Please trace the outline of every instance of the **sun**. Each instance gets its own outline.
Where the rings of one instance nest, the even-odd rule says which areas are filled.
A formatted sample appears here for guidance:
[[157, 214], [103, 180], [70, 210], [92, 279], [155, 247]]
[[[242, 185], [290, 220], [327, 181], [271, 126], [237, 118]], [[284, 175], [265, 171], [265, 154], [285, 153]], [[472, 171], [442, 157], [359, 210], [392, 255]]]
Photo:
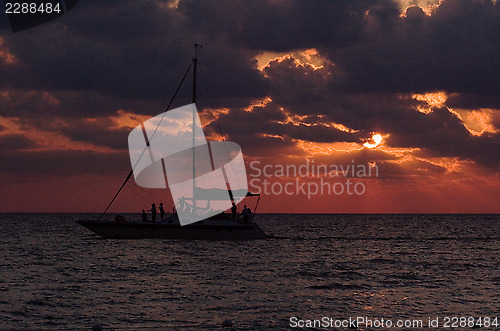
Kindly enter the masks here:
[[366, 142], [362, 145], [365, 147], [370, 148], [374, 148], [378, 146], [382, 141], [383, 140], [382, 135], [378, 134], [374, 134], [371, 139], [374, 142], [372, 143]]

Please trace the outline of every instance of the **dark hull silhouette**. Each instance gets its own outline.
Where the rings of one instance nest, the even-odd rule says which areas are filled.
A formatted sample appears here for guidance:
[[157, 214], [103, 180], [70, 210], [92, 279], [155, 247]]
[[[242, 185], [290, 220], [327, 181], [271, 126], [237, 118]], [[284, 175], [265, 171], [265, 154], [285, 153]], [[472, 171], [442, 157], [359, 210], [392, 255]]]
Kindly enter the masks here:
[[248, 224], [239, 223], [235, 221], [221, 220], [206, 220], [184, 226], [180, 226], [179, 224], [162, 222], [163, 223], [135, 222], [120, 222], [96, 220], [79, 220], [76, 222], [102, 237], [108, 239], [145, 239], [149, 238], [166, 239], [195, 240], [244, 240], [263, 239], [267, 237], [265, 233], [256, 223]]

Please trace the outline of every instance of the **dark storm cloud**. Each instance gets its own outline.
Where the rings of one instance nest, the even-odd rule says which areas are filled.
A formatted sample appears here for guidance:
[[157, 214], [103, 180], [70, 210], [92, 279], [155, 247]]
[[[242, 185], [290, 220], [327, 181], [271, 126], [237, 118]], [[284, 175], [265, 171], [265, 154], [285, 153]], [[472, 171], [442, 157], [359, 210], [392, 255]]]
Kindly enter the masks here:
[[371, 9], [365, 19], [366, 33], [364, 41], [347, 49], [333, 50], [329, 52], [332, 61], [337, 64], [335, 86], [346, 89], [359, 91], [426, 92], [437, 90], [445, 90], [451, 92], [493, 94], [500, 92], [500, 45], [497, 41], [500, 30], [500, 17], [498, 9], [491, 1], [481, 0], [444, 0], [430, 17], [426, 15], [418, 8], [411, 9], [406, 18], [400, 18], [398, 9], [395, 3], [388, 1], [381, 1]]
[[[327, 77], [323, 71], [295, 65], [293, 59], [272, 63], [264, 70], [270, 79], [273, 101], [278, 103], [293, 114], [324, 114], [333, 121], [364, 132], [378, 132], [391, 134], [387, 144], [394, 147], [415, 147], [424, 149], [428, 156], [453, 156], [472, 161], [498, 169], [500, 160], [499, 136], [492, 134], [479, 137], [473, 136], [456, 116], [445, 109], [437, 109], [429, 115], [417, 112], [417, 106], [428, 106], [423, 102], [412, 99], [406, 92], [430, 92], [434, 90], [457, 91], [470, 91], [469, 94], [453, 93], [449, 100], [450, 106], [461, 106], [467, 108], [493, 107], [498, 109], [498, 93], [493, 93], [500, 85], [496, 72], [500, 65], [493, 62], [500, 60], [500, 54], [494, 55], [499, 49], [490, 30], [498, 25], [498, 13], [491, 3], [469, 1], [445, 2], [430, 18], [419, 8], [409, 8], [406, 18], [401, 18], [399, 10], [392, 1], [381, 1], [371, 8], [365, 20], [367, 34], [365, 40], [354, 46], [330, 51], [331, 59], [334, 63], [333, 69], [326, 64], [326, 69], [333, 73]], [[480, 26], [483, 18], [486, 26]]]
[[252, 112], [247, 112], [242, 109], [233, 109], [228, 115], [221, 115], [217, 121], [212, 123], [205, 128], [205, 131], [209, 133], [221, 133], [229, 136], [229, 140], [237, 142], [241, 146], [245, 156], [254, 157], [272, 157], [276, 158], [293, 155], [306, 157], [307, 153], [301, 153], [297, 148], [295, 139], [306, 139], [335, 142], [341, 139], [345, 139], [344, 133], [333, 128], [317, 127], [313, 128], [305, 126], [294, 127], [289, 124], [284, 125], [277, 123], [286, 119], [283, 113], [276, 104], [271, 103], [263, 107], [255, 107]]
[[[86, 1], [85, 3], [52, 24], [47, 24], [25, 32], [6, 36], [8, 46], [24, 65], [23, 69], [26, 79], [17, 81], [25, 88], [50, 89], [97, 90], [105, 91], [111, 94], [125, 94], [136, 96], [152, 88], [151, 82], [166, 83], [161, 77], [162, 73], [158, 66], [162, 57], [170, 58], [174, 57], [174, 63], [178, 63], [176, 57], [179, 52], [165, 53], [167, 46], [166, 42], [155, 44], [161, 35], [176, 25], [169, 11], [162, 12], [165, 23], [161, 24], [162, 16], [152, 2], [146, 1], [136, 2], [124, 1], [116, 4]], [[163, 68], [168, 69], [168, 61], [164, 61]], [[170, 65], [170, 71], [176, 67]], [[154, 91], [159, 90], [157, 85]], [[153, 29], [156, 23], [157, 29]], [[151, 34], [156, 30], [157, 34]], [[149, 79], [144, 79], [149, 75]]]
[[11, 31], [9, 21], [7, 15], [6, 15], [2, 12], [0, 15], [0, 32], [1, 34], [8, 33]]
[[458, 157], [464, 160], [471, 160], [500, 171], [500, 135], [486, 133], [479, 137], [473, 135], [467, 130], [462, 121], [445, 107], [441, 108], [433, 108], [432, 112], [427, 115], [416, 110], [418, 104], [429, 107], [425, 103], [395, 94], [377, 94], [343, 95], [337, 102], [337, 106], [331, 108], [329, 115], [333, 120], [343, 123], [348, 126], [366, 132], [377, 132], [390, 135], [385, 142], [387, 146], [402, 148], [420, 148], [424, 150], [422, 156], [443, 157]]
[[50, 123], [55, 117], [95, 117], [107, 115], [114, 115], [118, 109], [125, 109], [138, 114], [155, 115], [163, 111], [169, 98], [159, 99], [131, 99], [115, 97], [95, 91], [73, 91], [73, 90], [42, 92], [18, 90], [8, 91], [8, 97], [2, 97], [0, 94], [0, 115], [14, 117], [23, 117], [27, 120], [46, 121]]
[[273, 102], [294, 114], [305, 116], [314, 114], [319, 115], [324, 115], [333, 122], [343, 124], [350, 128], [368, 133], [386, 130], [389, 128], [399, 130], [400, 126], [411, 125], [415, 118], [423, 117], [423, 114], [416, 112], [416, 107], [424, 104], [407, 96], [396, 93], [349, 93], [345, 91], [340, 91], [331, 88], [330, 83], [334, 78], [325, 73], [333, 69], [325, 63], [325, 69], [315, 70], [311, 67], [295, 65], [294, 59], [288, 59], [281, 62], [272, 62], [264, 71], [269, 78], [272, 92]]
[[74, 120], [68, 123], [71, 126], [65, 126], [60, 128], [60, 132], [74, 141], [78, 141], [90, 143], [99, 146], [109, 147], [113, 149], [128, 151], [128, 135], [130, 132], [129, 128], [113, 129], [104, 124], [109, 121], [102, 121], [90, 122]]
[[[189, 64], [193, 55], [193, 45], [202, 31], [196, 26], [186, 25], [182, 16], [176, 10], [152, 1], [123, 1], [114, 3], [95, 1], [88, 1], [53, 23], [20, 33], [5, 36], [6, 45], [22, 64], [21, 68], [3, 68], [0, 86], [29, 89], [98, 91], [109, 95], [130, 98], [145, 98], [158, 97], [163, 98], [165, 94], [172, 95]], [[228, 51], [220, 52], [221, 45], [214, 44], [205, 45], [204, 65], [207, 69], [207, 74], [214, 78], [219, 88], [214, 90], [236, 97], [262, 95], [263, 78], [251, 64], [249, 59], [240, 48], [221, 46]], [[215, 46], [220, 49], [217, 53], [213, 50]], [[189, 95], [191, 89], [187, 89], [185, 94]]]
[[[428, 108], [429, 104], [414, 99], [410, 96], [398, 93], [345, 93], [329, 89], [328, 82], [329, 78], [325, 76], [324, 69], [314, 70], [310, 67], [296, 66], [293, 58], [281, 62], [273, 61], [265, 71], [269, 78], [273, 101], [264, 108], [258, 108], [250, 113], [233, 110], [230, 114], [222, 116], [216, 123], [224, 128], [229, 128], [230, 139], [239, 142], [245, 149], [255, 142], [252, 137], [259, 134], [269, 133], [292, 139], [298, 139], [315, 142], [335, 142], [339, 141], [358, 142], [371, 136], [372, 131], [390, 135], [386, 143], [389, 147], [408, 148], [419, 148], [423, 150], [422, 156], [441, 157], [458, 157], [464, 160], [471, 160], [483, 165], [498, 169], [500, 151], [498, 143], [498, 135], [473, 136], [466, 128], [460, 119], [446, 108], [435, 108], [427, 115], [416, 110], [418, 106]], [[307, 124], [321, 122], [316, 115], [323, 115], [323, 123], [330, 121], [343, 124], [350, 128], [361, 131], [354, 133], [348, 133], [319, 125], [311, 127], [304, 124], [298, 125], [276, 123], [286, 121], [286, 115], [278, 109], [282, 107], [292, 114], [302, 115], [300, 122]], [[235, 127], [239, 127], [235, 133], [230, 130]], [[284, 141], [276, 141], [275, 144], [284, 144]]]
[[[4, 45], [20, 60], [16, 66], [0, 63], [0, 88], [18, 91], [48, 91], [58, 102], [39, 94], [20, 95], [10, 100], [0, 99], [0, 115], [51, 121], [51, 116], [75, 117], [70, 127], [54, 129], [75, 140], [123, 149], [126, 143], [126, 132], [106, 129], [107, 124], [90, 124], [77, 118], [94, 117], [102, 119], [122, 108], [137, 113], [154, 115], [162, 112], [189, 64], [195, 42], [205, 44], [200, 50], [199, 83], [200, 106], [232, 108], [229, 114], [222, 116], [208, 128], [218, 132], [218, 125], [244, 148], [245, 155], [288, 155], [297, 151], [292, 140], [299, 139], [317, 142], [358, 141], [376, 132], [390, 135], [387, 145], [395, 147], [419, 147], [431, 156], [455, 156], [498, 168], [499, 135], [491, 134], [474, 138], [456, 117], [445, 109], [436, 109], [432, 114], [422, 114], [415, 109], [421, 102], [411, 99], [407, 94], [443, 90], [452, 93], [447, 103], [450, 107], [481, 108], [499, 108], [500, 44], [497, 40], [500, 33], [499, 6], [483, 0], [444, 0], [429, 18], [418, 8], [410, 8], [403, 19], [395, 2], [387, 0], [369, 1], [211, 1], [181, 0], [177, 9], [151, 1], [95, 1], [87, 0], [55, 22], [13, 35], [1, 29]], [[264, 72], [267, 78], [258, 71], [255, 56], [265, 51], [291, 51], [313, 47], [329, 59], [320, 71], [308, 66], [298, 66], [292, 59], [272, 63]], [[292, 115], [306, 116], [304, 121], [332, 121], [360, 131], [354, 135], [323, 126], [283, 125], [276, 122], [286, 120], [281, 106]], [[240, 108], [269, 95], [273, 101], [263, 109], [245, 112]], [[190, 101], [190, 76], [180, 94], [176, 106]], [[282, 139], [266, 135], [280, 135]]]
[[76, 117], [72, 117], [58, 118], [53, 121], [48, 121], [40, 117], [34, 117], [30, 118], [26, 118], [18, 123], [23, 127], [60, 135], [68, 138], [73, 142], [82, 142], [91, 144], [95, 146], [108, 147], [117, 150], [128, 150], [128, 135], [131, 130], [127, 127], [116, 127], [117, 123], [112, 119], [108, 117], [100, 117], [91, 119]]
[[298, 114], [321, 113], [322, 109], [317, 109], [314, 112], [314, 106], [318, 101], [321, 102], [335, 92], [328, 86], [329, 78], [326, 73], [332, 69], [328, 64], [324, 64], [327, 68], [319, 70], [315, 70], [312, 66], [301, 66], [296, 64], [294, 58], [281, 60], [281, 62], [273, 61], [264, 69], [264, 73], [269, 77], [270, 85], [270, 93], [273, 97], [273, 101], [289, 109]]
[[362, 0], [311, 1], [247, 1], [243, 0], [229, 1], [222, 0], [206, 1], [189, 0], [180, 2], [179, 7], [190, 24], [198, 26], [212, 39], [221, 38], [227, 39], [230, 44], [261, 51], [287, 51], [295, 49], [318, 47], [340, 47], [354, 43], [362, 36], [362, 19], [370, 1]]
[[322, 154], [316, 155], [310, 159], [318, 164], [329, 164], [342, 165], [346, 166], [352, 164], [367, 164], [371, 162], [380, 161], [388, 161], [397, 160], [397, 157], [387, 152], [381, 150], [373, 149], [365, 149], [356, 150], [349, 152], [340, 152], [333, 155], [326, 155]]
[[414, 121], [405, 123], [397, 129], [394, 127], [387, 127], [388, 131], [391, 135], [387, 143], [392, 146], [403, 147], [415, 147], [425, 149], [422, 156], [445, 157], [458, 157], [463, 160], [471, 160], [484, 166], [490, 167], [496, 171], [500, 170], [500, 134], [486, 133], [481, 136], [474, 136], [467, 130], [459, 119], [445, 108], [435, 109], [431, 114], [422, 114], [414, 117]]
[[19, 150], [31, 148], [35, 148], [39, 145], [37, 143], [19, 134], [10, 134], [6, 135], [0, 135], [0, 152], [7, 151], [15, 150]]
[[500, 94], [491, 95], [473, 94], [462, 94], [454, 93], [449, 96], [446, 103], [449, 107], [456, 108], [474, 109], [483, 108], [489, 108], [500, 109]]
[[305, 158], [309, 155], [304, 151], [298, 150], [295, 142], [286, 136], [282, 138], [265, 136], [252, 136], [250, 140], [240, 140], [239, 144], [246, 157], [255, 158], [270, 158], [278, 161], [291, 156]]
[[130, 163], [128, 153], [102, 153], [90, 151], [13, 151], [9, 152], [0, 153], [0, 172], [5, 173], [15, 173], [43, 175], [53, 175], [62, 176], [86, 174], [114, 174], [122, 172], [126, 175], [126, 172], [130, 170]]
[[[201, 58], [199, 62], [199, 88], [200, 96], [212, 103], [210, 106], [215, 107], [242, 107], [248, 105], [250, 99], [257, 98], [264, 98], [268, 93], [268, 82], [260, 73], [257, 69], [257, 61], [252, 58], [252, 52], [242, 48], [233, 47], [224, 42], [209, 42], [199, 52]], [[221, 98], [224, 104], [217, 100]], [[187, 84], [190, 88], [191, 81]]]
[[[303, 75], [310, 69], [290, 65], [284, 62], [272, 64], [266, 72], [270, 77], [271, 82], [277, 81], [284, 86], [275, 90], [274, 99], [271, 105], [277, 103], [293, 113], [305, 116], [312, 113], [325, 115], [333, 121], [361, 131], [355, 135], [322, 127], [313, 127], [276, 124], [277, 119], [266, 122], [268, 112], [252, 113], [255, 124], [249, 123], [248, 139], [252, 132], [270, 132], [294, 139], [301, 139], [318, 142], [353, 141], [360, 142], [362, 138], [367, 138], [373, 131], [390, 135], [386, 143], [389, 147], [408, 148], [419, 148], [423, 150], [422, 156], [441, 157], [458, 157], [464, 160], [471, 160], [494, 169], [499, 169], [500, 155], [499, 135], [485, 134], [481, 137], [473, 136], [465, 127], [461, 120], [446, 108], [434, 108], [431, 113], [425, 114], [418, 111], [416, 106], [429, 107], [426, 103], [397, 93], [329, 93], [320, 82], [319, 75]], [[295, 98], [290, 91], [297, 91], [299, 95], [311, 86], [319, 93], [307, 103], [300, 103], [300, 97]], [[235, 139], [245, 140], [244, 131], [234, 136]], [[292, 77], [285, 79], [286, 75], [280, 74], [288, 72]], [[303, 77], [303, 80], [294, 81], [293, 77]], [[324, 96], [319, 95], [324, 92]]]
[[388, 141], [391, 146], [398, 147], [410, 147], [428, 148], [443, 156], [454, 156], [461, 151], [464, 142], [472, 138], [459, 119], [454, 115], [450, 113], [447, 109], [436, 109], [432, 112], [428, 114], [415, 113], [412, 119], [414, 120], [401, 123], [399, 130], [395, 130], [396, 123], [388, 123], [387, 130], [392, 133]]
[[335, 77], [328, 76], [325, 72], [333, 69], [326, 64], [326, 69], [315, 70], [311, 67], [296, 66], [293, 59], [278, 62], [273, 62], [264, 70], [270, 80], [273, 102], [294, 114], [305, 116], [312, 114], [325, 115], [334, 122], [343, 124], [353, 129], [371, 132], [383, 129], [389, 121], [400, 123], [406, 121], [409, 116], [416, 116], [415, 107], [422, 103], [408, 97], [404, 97], [396, 93], [354, 93], [342, 92], [331, 88], [330, 83]]
[[152, 1], [127, 1], [115, 2], [87, 1], [53, 23], [7, 37], [7, 45], [25, 66], [22, 74], [11, 68], [6, 68], [3, 77], [16, 78], [0, 80], [3, 86], [20, 86], [28, 88], [95, 90], [115, 96], [134, 98], [160, 97], [173, 91], [192, 55], [192, 44], [198, 41], [206, 44], [202, 51], [205, 70], [216, 97], [256, 97], [266, 95], [267, 81], [256, 71], [253, 56], [264, 50], [284, 51], [314, 47], [327, 54], [335, 64], [333, 87], [362, 91], [426, 91], [440, 89], [463, 92], [482, 90], [498, 91], [499, 56], [500, 47], [495, 38], [500, 31], [498, 8], [488, 1], [466, 0], [445, 0], [430, 18], [417, 8], [410, 8], [406, 18], [399, 18], [400, 10], [394, 2], [386, 0], [372, 1], [291, 1], [180, 1], [178, 10]]
[[[425, 177], [433, 176], [437, 176], [441, 175], [448, 170], [444, 167], [440, 166], [424, 160], [413, 160], [415, 161], [408, 162], [403, 165], [398, 163], [390, 162], [377, 162], [378, 172], [378, 178], [385, 179], [393, 180], [394, 179], [420, 181]], [[410, 172], [414, 178], [407, 178]]]
[[[322, 142], [334, 143], [335, 142], [359, 142], [362, 134], [358, 133], [351, 133], [339, 130], [333, 127], [329, 127], [326, 125], [331, 124], [327, 118], [319, 118], [314, 115], [301, 119], [301, 124], [295, 124], [287, 122], [287, 117], [280, 109], [280, 105], [273, 101], [264, 107], [257, 107], [251, 112], [247, 112], [241, 109], [234, 109], [225, 115], [221, 115], [217, 121], [210, 124], [205, 130], [210, 133], [211, 132], [226, 134], [229, 136], [229, 140], [237, 142], [240, 144], [246, 155], [250, 155], [248, 151], [256, 151], [261, 153], [267, 153], [266, 150], [273, 149], [271, 153], [279, 153], [279, 155], [292, 155], [296, 153], [298, 149], [288, 149], [291, 145], [296, 146], [295, 140], [303, 140], [321, 143]], [[272, 135], [276, 137], [266, 137], [266, 135]]]
[[492, 122], [492, 125], [498, 130], [500, 130], [500, 109], [496, 109], [498, 110], [495, 110], [494, 115]]
[[[398, 161], [399, 157], [385, 151], [374, 149], [362, 149], [354, 151], [339, 153], [332, 155], [317, 155], [310, 159], [311, 163], [313, 161], [317, 164], [335, 165], [340, 168], [341, 165], [346, 170], [348, 166], [357, 165], [366, 165], [367, 169], [371, 169], [370, 178], [391, 179], [404, 179], [408, 180], [408, 173], [419, 176], [419, 180], [424, 176], [432, 176], [441, 174], [446, 172], [446, 168], [436, 165], [424, 160], [415, 160], [408, 162], [401, 163], [392, 161]], [[346, 177], [353, 177], [352, 174], [347, 172]], [[376, 167], [369, 165], [375, 161]]]

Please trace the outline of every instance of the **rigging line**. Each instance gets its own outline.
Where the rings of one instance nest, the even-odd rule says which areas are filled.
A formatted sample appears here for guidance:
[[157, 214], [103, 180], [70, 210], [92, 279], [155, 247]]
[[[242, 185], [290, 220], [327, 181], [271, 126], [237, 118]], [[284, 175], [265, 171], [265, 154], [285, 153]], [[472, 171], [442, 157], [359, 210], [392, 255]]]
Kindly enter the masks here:
[[[206, 80], [203, 78], [207, 76], [204, 71], [205, 69], [203, 65], [198, 64], [198, 69], [197, 69], [200, 74], [201, 79], [198, 79], [198, 80], [200, 87], [198, 93], [198, 94], [202, 93], [204, 98], [204, 103], [205, 107], [200, 107], [204, 109], [202, 109], [202, 113], [203, 113], [205, 109], [210, 109], [210, 108], [214, 109], [218, 108], [215, 106], [217, 105], [214, 101], [213, 94], [210, 88], [210, 84], [206, 84]], [[203, 128], [208, 128], [207, 124], [202, 123]], [[201, 118], [203, 121], [203, 116]]]
[[[151, 190], [146, 190], [141, 187], [137, 185], [132, 182], [129, 182], [129, 187], [132, 191], [138, 195], [137, 190], [144, 194], [148, 196], [148, 200], [150, 196], [151, 196], [158, 200], [162, 200], [159, 197], [153, 194], [152, 194]], [[147, 199], [142, 196], [141, 197], [142, 199], [147, 201]]]
[[146, 201], [150, 200], [148, 201], [150, 201], [151, 195], [152, 197], [152, 193], [153, 192], [149, 191], [148, 197], [147, 197], [145, 202], [144, 201], [144, 205], [146, 205], [149, 203], [147, 202]]
[[[101, 214], [100, 218], [102, 218], [106, 213], [117, 197], [132, 175], [135, 169], [145, 152], [149, 148], [146, 145], [135, 164], [123, 183], [120, 187], [115, 195], [103, 213]], [[158, 124], [153, 132], [149, 141], [152, 140], [160, 125], [166, 113], [169, 109], [173, 102], [189, 72], [193, 63], [193, 60], [189, 66], [174, 94], [169, 103]]]
[[[190, 70], [193, 63], [192, 61], [186, 72], [169, 103], [165, 111], [161, 117], [160, 120], [154, 130], [149, 139], [149, 143], [151, 142], [153, 138], [161, 124], [167, 111], [168, 111], [174, 100], [182, 85]], [[144, 147], [144, 148], [138, 159], [132, 169], [132, 173], [133, 172], [144, 154], [147, 149], [148, 149], [149, 145], [148, 145]]]
[[[215, 94], [211, 84], [207, 84], [207, 82], [203, 78], [208, 75], [199, 74], [202, 78], [199, 80], [201, 86], [202, 84], [201, 92], [205, 91], [208, 102], [204, 103], [209, 105], [205, 108], [211, 108], [217, 110], [221, 108], [220, 103], [216, 102], [217, 98]], [[213, 132], [218, 132], [223, 138], [226, 134], [232, 137], [233, 133], [231, 129], [231, 126], [225, 125], [225, 132], [222, 131], [220, 125], [217, 121], [213, 121], [217, 123], [218, 131], [214, 127]], [[202, 73], [205, 68], [200, 64], [198, 71]], [[218, 118], [225, 115], [219, 115]]]
[[119, 189], [111, 201], [108, 205], [104, 212], [101, 214], [100, 219], [105, 215], [109, 208], [115, 200], [118, 195], [126, 184], [132, 175], [133, 174], [133, 170], [131, 170]]
[[[211, 88], [211, 84], [206, 84], [206, 82], [203, 78], [199, 80], [201, 87], [201, 92], [206, 91], [206, 98], [209, 104], [207, 108], [212, 108], [216, 110], [221, 107], [216, 107], [217, 103], [213, 100], [215, 100], [215, 94]], [[221, 136], [222, 140], [226, 140], [223, 132], [221, 128], [220, 123], [216, 122], [210, 124], [216, 124], [217, 127], [212, 130], [217, 133]], [[228, 180], [226, 169], [222, 167], [223, 174], [227, 185], [228, 191], [231, 197], [232, 202], [233, 201], [232, 192]], [[212, 165], [212, 169], [214, 169], [214, 163], [211, 151], [210, 144], [209, 149], [210, 157]], [[198, 65], [198, 72], [202, 72], [206, 68], [202, 65]], [[236, 180], [238, 185], [241, 184], [239, 180], [238, 176], [232, 176], [233, 179]], [[224, 145], [224, 149], [226, 153], [226, 155], [230, 155], [227, 148], [227, 145]], [[208, 75], [201, 74], [200, 77], [207, 77]], [[231, 130], [228, 130], [228, 134], [232, 135]]]
[[[205, 80], [201, 79], [200, 80], [200, 85], [202, 85], [202, 87], [206, 89], [206, 93], [208, 101], [209, 99], [209, 104], [207, 108], [211, 108], [217, 110], [216, 104], [213, 100], [213, 93], [211, 89], [209, 84], [205, 84]], [[212, 150], [210, 143], [209, 142], [208, 147], [208, 148], [210, 159], [212, 170], [215, 170], [214, 161]], [[225, 172], [224, 167], [221, 167], [221, 168], [223, 172], [227, 187], [228, 187], [228, 192], [232, 192], [231, 191], [229, 185], [227, 182], [228, 181], [227, 176]], [[220, 125], [217, 123], [218, 130], [220, 135], [224, 140], [224, 137], [220, 128]], [[197, 71], [201, 72], [204, 70], [203, 66], [199, 66]], [[232, 195], [233, 194], [229, 193], [231, 197], [231, 200], [233, 200]], [[199, 75], [203, 77], [207, 75]], [[217, 132], [215, 129], [212, 131]], [[206, 127], [207, 127], [208, 130], [208, 124]]]
[[[224, 141], [225, 140], [225, 136], [222, 133], [222, 131], [220, 126], [217, 122], [218, 131]], [[229, 188], [229, 183], [226, 170], [223, 166], [223, 172], [224, 176]], [[233, 176], [232, 177], [235, 182], [236, 180], [238, 185], [241, 184], [239, 180], [239, 176], [234, 176], [234, 171], [231, 172], [233, 172]], [[227, 146], [225, 143], [224, 148], [226, 155], [230, 155], [230, 154], [227, 148]], [[234, 170], [230, 167], [227, 167], [231, 170]]]
[[131, 191], [135, 194], [140, 198], [145, 201], [146, 201], [148, 200], [139, 193], [138, 192], [134, 187], [130, 187]]
[[136, 190], [136, 189], [141, 187], [137, 186], [134, 189], [134, 186], [129, 186], [129, 187], [133, 193], [134, 193], [141, 198], [144, 202], [142, 208], [142, 209], [146, 209], [147, 204], [148, 206], [148, 201], [150, 201], [150, 196], [152, 196], [157, 199], [159, 199], [150, 192], [148, 193], [146, 190], [141, 191], [147, 195], [147, 198], [146, 198], [139, 194]]
[[[221, 108], [220, 103], [221, 102], [217, 102], [218, 99], [212, 87], [213, 85], [208, 83], [203, 77], [208, 77], [208, 74], [200, 74], [201, 78], [199, 81], [201, 86], [200, 90], [205, 93], [205, 99], [209, 101], [206, 101], [205, 104], [208, 104], [206, 108], [211, 108], [217, 110]], [[198, 71], [201, 73], [205, 72], [206, 68], [203, 64], [198, 66]], [[220, 125], [221, 124], [217, 123], [218, 129], [218, 133], [223, 136], [222, 130], [220, 129]], [[217, 132], [214, 127], [214, 132]], [[229, 133], [231, 133], [230, 131], [229, 129]], [[213, 121], [216, 122], [218, 121]]]
[[[150, 197], [152, 197], [158, 201], [161, 202], [163, 200], [156, 195], [152, 193], [154, 191], [150, 190], [146, 190], [144, 189], [140, 186], [132, 182], [129, 182], [129, 187], [132, 191], [134, 193], [141, 197], [145, 202], [150, 201]], [[145, 198], [134, 190], [139, 190], [143, 193], [149, 197]], [[166, 204], [168, 200], [164, 203]]]

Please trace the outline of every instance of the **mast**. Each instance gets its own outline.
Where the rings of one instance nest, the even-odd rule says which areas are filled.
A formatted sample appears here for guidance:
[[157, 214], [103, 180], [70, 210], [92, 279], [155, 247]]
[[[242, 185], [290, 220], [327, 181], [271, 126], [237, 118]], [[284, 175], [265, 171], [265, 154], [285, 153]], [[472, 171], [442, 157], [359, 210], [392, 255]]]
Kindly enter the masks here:
[[[195, 114], [196, 105], [194, 106], [192, 117], [192, 139], [193, 159], [192, 157], [193, 163], [193, 170], [192, 168], [193, 174], [193, 199], [192, 201], [193, 205], [193, 209], [194, 213], [196, 210], [195, 187], [196, 189], [195, 179], [196, 175], [195, 164]], [[197, 60], [198, 47], [202, 48], [202, 45], [198, 44], [195, 44], [195, 55], [193, 59], [194, 70], [193, 71], [193, 78], [192, 99], [192, 103], [196, 104], [197, 88], [196, 84], [197, 64]]]
[[[116, 199], [133, 174], [135, 168], [138, 164], [143, 155], [148, 147], [149, 146], [145, 146], [139, 158], [133, 166], [131, 170], [126, 178], [104, 211], [99, 218], [100, 220], [106, 214], [108, 210]], [[192, 65], [192, 62], [187, 69], [181, 81], [171, 99], [168, 105], [165, 110], [165, 114], [169, 110], [173, 102], [181, 88], [185, 80], [188, 75]], [[155, 134], [158, 128], [159, 124], [158, 124], [151, 136], [149, 140], [151, 140]], [[162, 158], [162, 165], [164, 164]], [[164, 166], [163, 167], [165, 170]], [[166, 182], [167, 184], [167, 179]]]

